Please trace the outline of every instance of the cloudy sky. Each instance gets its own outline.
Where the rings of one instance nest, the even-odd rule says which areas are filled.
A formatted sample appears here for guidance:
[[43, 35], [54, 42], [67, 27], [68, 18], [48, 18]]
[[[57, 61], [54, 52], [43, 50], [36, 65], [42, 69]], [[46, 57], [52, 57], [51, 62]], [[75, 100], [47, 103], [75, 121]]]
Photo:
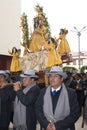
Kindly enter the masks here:
[[78, 40], [77, 31], [75, 32], [73, 31], [75, 31], [74, 27], [75, 27], [79, 30], [78, 31], [81, 31], [80, 41], [80, 50], [83, 51], [87, 51], [87, 31], [82, 31], [80, 30], [85, 26], [87, 26], [87, 16], [86, 14], [87, 10], [87, 6], [86, 2], [87, 0], [22, 0], [22, 13], [25, 12], [28, 17], [28, 20], [29, 28], [32, 28], [33, 26], [33, 20], [34, 16], [36, 16], [35, 6], [36, 6], [38, 2], [38, 4], [43, 7], [43, 11], [48, 19], [49, 24], [51, 29], [52, 36], [58, 37], [58, 36], [60, 29], [60, 28], [64, 28], [68, 29], [67, 39], [70, 45], [72, 52], [74, 51], [78, 51]]

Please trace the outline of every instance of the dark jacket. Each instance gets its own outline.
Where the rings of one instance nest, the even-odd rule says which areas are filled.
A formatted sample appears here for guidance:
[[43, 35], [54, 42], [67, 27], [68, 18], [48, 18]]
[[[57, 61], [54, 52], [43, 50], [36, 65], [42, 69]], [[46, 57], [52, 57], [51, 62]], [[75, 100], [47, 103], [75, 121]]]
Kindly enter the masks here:
[[13, 100], [11, 95], [14, 95], [14, 93], [12, 94], [9, 92], [12, 91], [12, 87], [5, 87], [7, 88], [0, 89], [0, 98], [1, 102], [0, 107], [1, 111], [0, 109], [0, 127], [8, 127], [10, 123], [12, 115], [12, 104], [13, 106], [12, 101]]
[[17, 96], [23, 105], [24, 104], [26, 107], [26, 122], [28, 130], [36, 130], [36, 124], [37, 122], [35, 110], [35, 103], [40, 92], [40, 88], [37, 86], [32, 87], [26, 94], [23, 93], [23, 89], [20, 90], [16, 92]]
[[[55, 123], [56, 130], [65, 130], [69, 128], [71, 129], [69, 130], [75, 130], [74, 122], [75, 123], [76, 122], [80, 115], [78, 103], [76, 94], [75, 90], [71, 89], [72, 88], [67, 88], [69, 98], [70, 110], [70, 115], [65, 118], [64, 120], [60, 120]], [[48, 122], [44, 115], [43, 110], [43, 102], [44, 96], [46, 89], [46, 88], [42, 90], [41, 91], [41, 92], [37, 100], [36, 105], [36, 112], [37, 118], [40, 123], [41, 127], [43, 127], [45, 130], [47, 126], [49, 122], [49, 120]], [[57, 100], [58, 102], [58, 98], [56, 98]], [[56, 103], [55, 101], [54, 105], [55, 107], [55, 103]], [[59, 95], [58, 96], [59, 98]]]

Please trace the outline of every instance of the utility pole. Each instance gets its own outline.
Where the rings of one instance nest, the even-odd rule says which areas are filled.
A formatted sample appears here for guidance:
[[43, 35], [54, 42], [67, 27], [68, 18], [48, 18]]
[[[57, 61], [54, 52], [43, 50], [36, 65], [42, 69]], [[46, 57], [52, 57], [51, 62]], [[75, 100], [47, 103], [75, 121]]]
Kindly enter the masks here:
[[82, 32], [87, 30], [85, 25], [80, 31], [75, 27], [73, 28], [75, 29], [70, 31], [75, 32], [76, 32], [78, 37], [78, 70], [80, 73], [80, 53], [81, 55], [80, 48], [80, 37]]

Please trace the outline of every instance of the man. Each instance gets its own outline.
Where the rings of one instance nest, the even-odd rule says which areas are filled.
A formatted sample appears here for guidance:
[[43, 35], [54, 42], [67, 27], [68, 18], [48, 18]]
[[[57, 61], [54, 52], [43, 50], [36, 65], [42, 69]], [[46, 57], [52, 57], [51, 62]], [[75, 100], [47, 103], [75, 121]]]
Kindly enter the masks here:
[[46, 73], [49, 77], [49, 81], [50, 85], [46, 88], [42, 90], [41, 91], [39, 96], [36, 102], [36, 112], [37, 118], [43, 130], [75, 130], [75, 128], [74, 123], [76, 122], [80, 115], [77, 99], [76, 95], [75, 90], [74, 90], [70, 88], [65, 87], [63, 81], [66, 77], [67, 75], [62, 70], [59, 66], [53, 66], [48, 73]]
[[35, 111], [35, 103], [40, 91], [40, 88], [36, 85], [36, 81], [38, 78], [38, 76], [36, 75], [34, 70], [26, 70], [24, 73], [24, 74], [19, 75], [23, 78], [22, 81], [22, 87], [20, 83], [21, 82], [18, 82], [14, 83], [14, 90], [16, 93], [16, 95], [14, 103], [14, 109], [13, 124], [14, 130], [35, 130], [36, 128], [36, 123], [37, 123]]
[[67, 77], [64, 82], [66, 86], [72, 88], [72, 89], [76, 89], [77, 82], [75, 82], [77, 81], [73, 79], [72, 74], [70, 71], [66, 71]]
[[[8, 88], [6, 85], [8, 83], [7, 80], [8, 76], [4, 70], [0, 70], [0, 130], [8, 130], [9, 129], [9, 125], [11, 120], [12, 114], [12, 99], [11, 95], [15, 95], [13, 93], [9, 93], [10, 90], [11, 92], [12, 88], [9, 84]], [[7, 87], [4, 87], [5, 86]]]

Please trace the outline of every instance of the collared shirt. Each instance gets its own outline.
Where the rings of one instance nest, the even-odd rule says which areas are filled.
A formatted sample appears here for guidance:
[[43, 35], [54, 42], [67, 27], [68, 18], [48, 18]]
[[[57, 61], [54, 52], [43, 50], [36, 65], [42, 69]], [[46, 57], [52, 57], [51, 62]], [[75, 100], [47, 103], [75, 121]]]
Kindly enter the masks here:
[[53, 86], [51, 91], [54, 92], [52, 91], [56, 90], [56, 92], [60, 90], [62, 86], [60, 86], [56, 89], [53, 88]]
[[[53, 114], [55, 111], [56, 105], [59, 97], [62, 86], [60, 86], [56, 89], [55, 90], [52, 86], [51, 91], [52, 100], [53, 110]], [[52, 92], [55, 91], [56, 91], [56, 93]], [[54, 94], [53, 95], [53, 93], [54, 93]]]

